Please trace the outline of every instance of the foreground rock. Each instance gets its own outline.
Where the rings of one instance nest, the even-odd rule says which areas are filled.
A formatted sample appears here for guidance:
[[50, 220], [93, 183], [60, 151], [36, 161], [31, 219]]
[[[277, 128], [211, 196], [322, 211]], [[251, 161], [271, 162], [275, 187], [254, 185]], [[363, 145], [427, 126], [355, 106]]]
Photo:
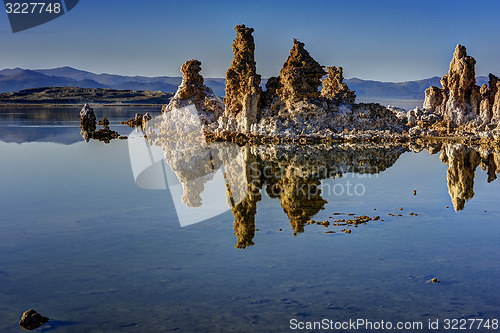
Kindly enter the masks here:
[[38, 313], [34, 310], [30, 309], [25, 312], [24, 312], [20, 321], [19, 324], [23, 329], [29, 330], [33, 330], [40, 327], [41, 326], [49, 321], [49, 318], [43, 316]]
[[197, 108], [200, 119], [204, 125], [209, 125], [217, 121], [218, 118], [222, 115], [224, 108], [222, 101], [213, 93], [212, 89], [204, 85], [204, 78], [200, 75], [201, 67], [201, 62], [197, 60], [193, 60], [186, 61], [181, 67], [181, 71], [183, 74], [183, 79], [175, 94], [171, 99], [168, 105], [162, 108], [162, 113], [178, 109], [194, 104]]
[[424, 108], [441, 115], [444, 121], [454, 126], [459, 126], [467, 124], [471, 124], [477, 126], [490, 126], [489, 128], [496, 127], [500, 122], [500, 94], [499, 92], [500, 84], [497, 77], [492, 74], [489, 75], [489, 81], [488, 85], [484, 84], [480, 87], [476, 85], [475, 72], [475, 66], [476, 62], [474, 58], [467, 55], [466, 48], [461, 45], [457, 45], [451, 61], [448, 74], [441, 79], [442, 89], [432, 86], [426, 90], [425, 95]]

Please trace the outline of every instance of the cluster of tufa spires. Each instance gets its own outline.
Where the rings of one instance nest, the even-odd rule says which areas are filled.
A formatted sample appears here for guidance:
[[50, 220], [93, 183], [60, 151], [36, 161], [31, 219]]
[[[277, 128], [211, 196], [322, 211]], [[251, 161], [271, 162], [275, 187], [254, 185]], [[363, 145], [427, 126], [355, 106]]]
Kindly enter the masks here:
[[[279, 77], [272, 77], [268, 79], [265, 91], [261, 87], [261, 76], [256, 72], [255, 51], [255, 43], [252, 34], [255, 29], [240, 25], [236, 25], [236, 37], [233, 42], [233, 50], [234, 58], [226, 74], [225, 98], [217, 103], [217, 98], [209, 88], [203, 85], [203, 79], [199, 73], [201, 69], [199, 60], [189, 60], [182, 66], [183, 79], [176, 94], [169, 105], [164, 110], [182, 106], [192, 103], [207, 117], [207, 112], [215, 117], [208, 117], [213, 120], [222, 116], [221, 122], [222, 126], [230, 130], [243, 133], [249, 133], [252, 124], [256, 123], [265, 114], [277, 115], [279, 110], [301, 101], [319, 100], [337, 104], [353, 104], [356, 97], [343, 81], [342, 67], [328, 67], [326, 73], [323, 67], [313, 59], [302, 43], [294, 39], [290, 55], [281, 70]], [[323, 84], [323, 90], [317, 90]], [[209, 106], [207, 100], [212, 100]]]
[[482, 132], [494, 137], [500, 136], [500, 83], [497, 77], [490, 74], [489, 84], [478, 88], [475, 77], [475, 59], [467, 55], [465, 47], [457, 44], [448, 73], [441, 80], [442, 88], [431, 87], [426, 90], [423, 110], [418, 108], [408, 111], [402, 109], [382, 106], [376, 103], [355, 103], [356, 94], [344, 83], [343, 68], [334, 66], [325, 68], [314, 59], [305, 48], [305, 44], [295, 39], [288, 58], [277, 77], [270, 77], [265, 85], [266, 89], [261, 88], [261, 76], [256, 72], [254, 32], [253, 28], [237, 25], [235, 38], [232, 45], [234, 57], [226, 75], [225, 97], [221, 100], [205, 85], [201, 74], [201, 61], [188, 60], [181, 68], [183, 79], [175, 95], [162, 111], [170, 111], [192, 104], [196, 106], [205, 131], [217, 138], [233, 140], [235, 136], [242, 135], [246, 137], [274, 137], [299, 139], [303, 137], [325, 138], [340, 137], [360, 137], [385, 139], [405, 137], [451, 136], [450, 129], [459, 129], [458, 133], [467, 133], [461, 130], [470, 127], [477, 133]]
[[489, 73], [489, 81], [488, 85], [484, 84], [480, 87], [476, 85], [475, 70], [476, 60], [472, 57], [467, 55], [465, 46], [457, 45], [451, 61], [448, 74], [442, 77], [441, 81], [442, 89], [432, 86], [425, 91], [425, 101], [423, 107], [439, 114], [443, 117], [443, 120], [453, 125], [458, 126], [470, 123], [479, 126], [497, 126], [500, 122], [500, 83], [495, 75]]

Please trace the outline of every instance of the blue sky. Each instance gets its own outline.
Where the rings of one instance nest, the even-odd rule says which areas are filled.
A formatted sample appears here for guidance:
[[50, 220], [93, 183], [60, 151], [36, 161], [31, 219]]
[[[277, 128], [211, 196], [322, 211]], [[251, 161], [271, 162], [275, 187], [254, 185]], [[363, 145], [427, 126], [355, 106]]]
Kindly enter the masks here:
[[500, 1], [482, 1], [476, 4], [470, 1], [262, 1], [226, 1], [80, 0], [79, 4], [65, 15], [41, 26], [15, 34], [11, 32], [6, 13], [0, 12], [0, 68], [20, 67], [33, 69], [69, 66], [98, 73], [156, 76], [180, 76], [179, 68], [184, 61], [194, 58], [202, 61], [202, 74], [206, 77], [223, 77], [232, 59], [231, 42], [235, 35], [234, 26], [242, 23], [255, 29], [257, 71], [264, 77], [278, 75], [292, 45], [292, 37], [306, 43], [306, 48], [317, 61], [326, 66], [343, 66], [345, 76], [384, 81], [400, 81], [420, 79], [446, 74], [456, 43], [464, 44], [477, 62], [476, 69], [477, 75], [500, 74]]

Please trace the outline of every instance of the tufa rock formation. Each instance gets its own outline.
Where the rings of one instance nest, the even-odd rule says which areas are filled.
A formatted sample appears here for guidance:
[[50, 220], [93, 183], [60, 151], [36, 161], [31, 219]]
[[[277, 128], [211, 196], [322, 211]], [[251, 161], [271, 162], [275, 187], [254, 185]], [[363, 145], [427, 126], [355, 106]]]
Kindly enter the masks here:
[[261, 104], [263, 108], [270, 108], [272, 114], [275, 114], [278, 109], [281, 102], [277, 92], [280, 87], [280, 81], [279, 77], [270, 77], [266, 83], [266, 90], [262, 92], [261, 100]]
[[349, 89], [346, 83], [343, 83], [344, 78], [343, 75], [343, 67], [327, 67], [327, 71], [328, 75], [322, 82], [321, 96], [335, 101], [336, 103], [343, 104], [353, 104], [356, 97], [355, 92]]
[[481, 100], [479, 108], [479, 115], [480, 119], [483, 124], [500, 124], [500, 82], [498, 78], [494, 75], [490, 73], [488, 85], [484, 84], [480, 87]]
[[20, 321], [19, 324], [23, 329], [28, 330], [33, 330], [38, 328], [49, 321], [49, 318], [43, 316], [38, 313], [34, 310], [30, 309], [25, 312], [24, 312]]
[[204, 85], [204, 79], [200, 73], [202, 69], [200, 61], [191, 59], [193, 60], [186, 61], [181, 67], [181, 71], [183, 74], [182, 82], [174, 96], [171, 99], [168, 105], [162, 108], [162, 113], [171, 111], [175, 109], [179, 109], [192, 104], [196, 106], [200, 119], [204, 125], [207, 125], [216, 122], [218, 118], [222, 115], [224, 108], [222, 101], [214, 93], [212, 89]]
[[83, 131], [90, 132], [94, 132], [96, 128], [96, 118], [95, 114], [93, 110], [89, 105], [85, 103], [80, 112], [81, 128]]
[[105, 117], [103, 117], [103, 119], [99, 121], [98, 120], [98, 125], [100, 125], [104, 127], [102, 128], [109, 129], [109, 120]]
[[254, 28], [248, 28], [244, 25], [237, 25], [235, 28], [237, 35], [233, 43], [233, 50], [234, 58], [226, 74], [226, 85], [224, 101], [225, 107], [225, 116], [229, 118], [236, 118], [236, 129], [241, 132], [248, 132], [251, 124], [257, 122], [260, 103], [260, 97], [262, 90], [260, 86], [261, 76], [256, 73], [256, 65], [254, 57], [255, 43], [252, 35]]
[[498, 124], [500, 120], [500, 96], [498, 92], [500, 86], [498, 82], [498, 78], [490, 74], [489, 86], [483, 85], [481, 88], [476, 85], [475, 72], [475, 66], [476, 62], [474, 58], [467, 55], [465, 46], [457, 45], [451, 61], [448, 74], [444, 76], [441, 80], [442, 89], [432, 86], [425, 91], [425, 95], [424, 108], [441, 115], [444, 121], [456, 126], [472, 123], [479, 125]]
[[305, 44], [293, 38], [293, 45], [288, 58], [280, 72], [280, 86], [277, 92], [283, 102], [293, 103], [306, 100], [318, 98], [320, 94], [318, 88], [321, 84], [320, 79], [326, 74], [322, 66], [311, 57], [308, 51], [303, 48]]
[[[110, 129], [109, 126], [109, 120], [105, 117], [97, 123], [103, 127], [103, 129], [96, 130], [95, 123], [94, 119], [93, 127], [89, 127], [88, 123], [83, 124], [85, 116], [82, 119], [81, 129], [80, 133], [84, 139], [87, 142], [91, 139], [102, 141], [106, 143], [110, 143], [110, 141], [114, 139], [119, 138], [119, 133]], [[85, 121], [89, 122], [87, 117]], [[85, 105], [84, 108], [85, 110]], [[92, 113], [93, 115], [93, 110]], [[95, 118], [95, 114], [94, 117]]]
[[145, 115], [138, 113], [136, 113], [134, 117], [135, 118], [131, 118], [126, 121], [119, 122], [121, 123], [119, 124], [124, 124], [129, 126], [130, 127], [141, 127], [143, 128], [147, 121], [152, 119], [152, 116], [148, 113], [143, 114]]

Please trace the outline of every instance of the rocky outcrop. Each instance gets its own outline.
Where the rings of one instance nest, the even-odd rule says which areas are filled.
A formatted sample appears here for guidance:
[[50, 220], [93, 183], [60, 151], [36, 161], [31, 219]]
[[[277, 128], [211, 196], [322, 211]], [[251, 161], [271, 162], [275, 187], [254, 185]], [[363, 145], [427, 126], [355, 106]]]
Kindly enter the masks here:
[[108, 118], [104, 117], [102, 120], [98, 121], [98, 125], [100, 125], [104, 127], [105, 128], [109, 128], [109, 122]]
[[19, 324], [23, 329], [28, 330], [33, 330], [38, 328], [49, 321], [49, 318], [43, 316], [38, 313], [34, 310], [30, 309], [25, 312], [24, 312], [20, 321]]
[[168, 105], [162, 108], [162, 113], [167, 112], [185, 107], [189, 105], [195, 105], [201, 120], [204, 125], [208, 125], [216, 122], [218, 118], [222, 115], [224, 108], [222, 101], [213, 93], [212, 89], [204, 85], [204, 79], [200, 72], [202, 70], [200, 61], [191, 59], [185, 62], [181, 67], [181, 71], [183, 75], [182, 81], [175, 94], [171, 99]]
[[83, 125], [81, 127], [81, 132], [80, 132], [82, 136], [87, 142], [91, 139], [102, 141], [108, 143], [114, 139], [119, 138], [119, 133], [110, 129], [109, 126], [109, 120], [105, 117], [97, 123], [103, 127], [103, 129], [95, 130], [95, 121], [93, 130], [89, 131], [85, 129]]
[[425, 91], [425, 95], [424, 108], [441, 115], [444, 121], [454, 126], [460, 126], [465, 124], [486, 125], [493, 124], [497, 125], [500, 121], [500, 99], [498, 78], [491, 74], [488, 86], [484, 84], [481, 88], [476, 85], [475, 72], [475, 66], [476, 62], [474, 58], [467, 55], [466, 48], [461, 45], [457, 45], [451, 61], [448, 74], [441, 79], [442, 89], [432, 86]]
[[[260, 85], [261, 77], [256, 72], [256, 65], [254, 57], [255, 45], [252, 34], [254, 30], [243, 25], [237, 25], [233, 47], [234, 58], [226, 74], [226, 87], [224, 100], [225, 108], [223, 114], [219, 117], [219, 112], [213, 112], [208, 121], [202, 116], [202, 123], [209, 126], [204, 126], [205, 133], [210, 141], [223, 140], [241, 143], [251, 138], [262, 137], [274, 137], [298, 139], [304, 136], [332, 138], [334, 134], [343, 136], [346, 130], [355, 135], [356, 131], [375, 131], [380, 135], [389, 136], [404, 131], [404, 124], [392, 112], [378, 104], [353, 104], [356, 96], [343, 81], [343, 69], [339, 67], [328, 67], [328, 76], [323, 81], [323, 90], [319, 91], [325, 71], [323, 66], [313, 59], [302, 43], [294, 39], [290, 54], [281, 71], [279, 77], [270, 77], [266, 84], [266, 90], [262, 91]], [[203, 79], [199, 73], [201, 69], [199, 61], [191, 60], [182, 65], [183, 82], [168, 106], [162, 108], [162, 113], [182, 108], [188, 104], [195, 104], [201, 117], [203, 110], [210, 109], [207, 105], [206, 90], [203, 85]]]
[[327, 67], [328, 76], [322, 80], [322, 87], [320, 95], [325, 98], [330, 99], [334, 101], [339, 104], [353, 104], [356, 97], [355, 92], [349, 89], [346, 83], [343, 82], [344, 79], [343, 74], [343, 67]]
[[124, 124], [129, 126], [130, 127], [144, 127], [144, 126], [148, 120], [152, 119], [152, 116], [148, 113], [143, 114], [145, 115], [138, 113], [136, 113], [134, 117], [134, 118], [129, 119], [126, 121], [120, 122], [120, 124]]
[[84, 104], [79, 114], [80, 116], [81, 126], [82, 130], [86, 131], [87, 132], [91, 132], [95, 131], [96, 127], [96, 118], [95, 114], [93, 110], [88, 104]]
[[434, 137], [439, 136], [446, 133], [442, 133], [433, 127], [433, 125], [442, 120], [442, 117], [438, 114], [427, 109], [421, 109], [417, 107], [414, 109], [406, 111], [406, 110], [396, 107], [390, 106], [389, 104], [388, 109], [393, 112], [400, 121], [405, 124], [409, 127], [408, 132], [411, 136], [421, 136]]
[[[261, 106], [263, 110], [268, 109], [271, 111], [270, 114], [276, 114], [278, 109], [279, 109], [279, 105], [281, 101], [277, 93], [277, 92], [280, 87], [280, 81], [279, 77], [270, 77], [266, 83], [266, 90], [262, 92], [261, 101]], [[261, 115], [263, 114], [261, 111]]]
[[235, 28], [237, 34], [233, 44], [233, 50], [234, 58], [226, 74], [226, 85], [224, 101], [226, 122], [229, 127], [235, 127], [234, 129], [241, 132], [248, 132], [251, 124], [255, 123], [258, 118], [258, 115], [262, 90], [260, 86], [261, 76], [256, 73], [256, 65], [254, 57], [255, 45], [252, 34], [254, 30], [243, 25], [237, 25]]
[[280, 72], [280, 86], [277, 92], [283, 102], [288, 103], [293, 103], [318, 98], [320, 94], [318, 88], [321, 84], [321, 78], [326, 74], [322, 66], [311, 57], [308, 51], [304, 49], [305, 44], [293, 38], [293, 45], [288, 58]]
[[500, 124], [500, 82], [498, 78], [494, 75], [490, 73], [488, 85], [485, 84], [484, 83], [480, 89], [481, 99], [479, 110], [479, 114], [480, 120], [483, 124], [487, 124], [496, 125]]

